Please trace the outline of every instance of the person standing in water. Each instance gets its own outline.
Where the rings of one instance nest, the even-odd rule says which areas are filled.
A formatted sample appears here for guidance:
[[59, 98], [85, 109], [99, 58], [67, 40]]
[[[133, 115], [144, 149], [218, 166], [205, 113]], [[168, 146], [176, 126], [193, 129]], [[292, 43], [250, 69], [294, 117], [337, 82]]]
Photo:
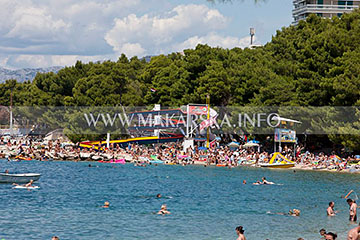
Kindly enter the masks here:
[[170, 214], [170, 211], [167, 210], [167, 205], [165, 204], [164, 203], [161, 207], [161, 208], [158, 212], [157, 214], [160, 215], [165, 215]]
[[355, 222], [357, 221], [357, 205], [354, 200], [350, 199], [347, 199], [347, 203], [348, 203], [350, 207], [349, 210], [349, 220]]
[[237, 226], [239, 227], [235, 227], [237, 228], [235, 229], [238, 236], [237, 240], [246, 240], [246, 239], [244, 235], [244, 230], [242, 226]]
[[354, 228], [349, 231], [347, 236], [347, 240], [359, 240], [360, 238], [360, 223], [358, 226]]
[[107, 201], [105, 201], [103, 206], [101, 207], [104, 208], [109, 208], [110, 207], [110, 203]]
[[327, 209], [327, 216], [335, 216], [336, 214], [336, 212], [334, 210], [334, 202], [329, 202], [329, 205]]
[[321, 239], [325, 239], [326, 231], [325, 229], [320, 229], [319, 233], [321, 237]]
[[336, 240], [337, 238], [337, 234], [330, 232], [329, 232], [325, 234], [325, 239], [328, 240]]

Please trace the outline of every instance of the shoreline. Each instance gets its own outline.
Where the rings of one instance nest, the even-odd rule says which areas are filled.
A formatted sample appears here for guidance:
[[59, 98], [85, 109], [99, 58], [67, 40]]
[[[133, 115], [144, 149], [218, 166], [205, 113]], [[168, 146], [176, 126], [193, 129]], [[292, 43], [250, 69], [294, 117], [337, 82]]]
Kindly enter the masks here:
[[300, 171], [322, 172], [337, 173], [356, 174], [360, 174], [360, 169], [357, 169], [357, 171], [351, 171], [351, 169], [343, 169], [340, 171], [336, 169], [315, 169], [311, 167], [305, 165], [297, 164], [293, 167], [287, 168], [273, 168], [269, 167], [265, 168], [251, 164], [240, 164], [236, 166], [232, 166], [230, 167], [226, 165], [218, 166], [215, 164], [206, 164], [203, 162], [188, 164], [169, 162], [142, 162], [134, 160], [129, 161], [125, 161], [123, 164], [114, 162], [110, 162], [110, 160], [106, 161], [100, 162], [100, 160], [93, 160], [90, 158], [85, 160], [75, 159], [60, 159], [38, 160], [40, 159], [23, 160], [12, 158], [10, 158], [10, 161], [7, 158], [3, 157], [0, 159], [6, 161], [13, 162], [17, 162], [26, 161], [24, 162], [33, 161], [46, 162], [50, 161], [55, 162], [77, 162], [90, 163], [88, 164], [95, 163], [102, 163], [118, 165], [131, 164], [135, 166], [139, 166], [139, 164], [143, 164], [156, 166], [163, 165], [173, 165], [185, 167], [186, 166], [199, 166], [208, 167], [227, 168], [229, 169], [241, 167], [258, 168], [273, 170], [291, 170], [295, 171], [302, 170]]

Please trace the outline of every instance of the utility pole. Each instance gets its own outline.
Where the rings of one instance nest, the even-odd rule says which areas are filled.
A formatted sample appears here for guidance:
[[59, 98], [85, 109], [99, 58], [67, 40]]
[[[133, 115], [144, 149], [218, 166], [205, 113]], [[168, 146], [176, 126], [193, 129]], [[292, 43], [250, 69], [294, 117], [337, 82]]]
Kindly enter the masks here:
[[206, 146], [209, 150], [210, 140], [209, 142], [210, 136], [210, 97], [208, 94], [206, 99], [207, 109], [207, 120], [209, 125], [207, 129], [207, 139]]
[[10, 101], [10, 136], [14, 135], [13, 134], [13, 115], [12, 111], [13, 99], [13, 88], [11, 88]]

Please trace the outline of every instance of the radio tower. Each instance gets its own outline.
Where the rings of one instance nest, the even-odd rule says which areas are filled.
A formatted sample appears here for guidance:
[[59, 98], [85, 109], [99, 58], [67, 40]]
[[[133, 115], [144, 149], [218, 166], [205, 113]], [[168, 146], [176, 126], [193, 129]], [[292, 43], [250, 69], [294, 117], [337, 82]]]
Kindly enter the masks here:
[[255, 28], [250, 28], [250, 34], [251, 38], [250, 45], [253, 45], [253, 38], [255, 34]]

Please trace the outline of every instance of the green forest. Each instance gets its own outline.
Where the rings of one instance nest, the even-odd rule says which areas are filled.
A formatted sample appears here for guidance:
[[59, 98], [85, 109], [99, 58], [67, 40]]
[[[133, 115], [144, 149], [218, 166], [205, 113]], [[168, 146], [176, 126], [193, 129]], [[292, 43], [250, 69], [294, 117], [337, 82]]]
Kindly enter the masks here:
[[[39, 73], [32, 82], [21, 83], [10, 79], [0, 85], [0, 101], [2, 105], [10, 105], [11, 90], [13, 90], [13, 104], [19, 106], [141, 106], [155, 104], [166, 106], [177, 106], [189, 103], [205, 103], [207, 94], [211, 96], [211, 104], [218, 106], [360, 106], [360, 10], [339, 18], [323, 19], [314, 15], [294, 26], [285, 27], [277, 31], [270, 41], [262, 47], [240, 49], [240, 48], [226, 49], [199, 44], [195, 49], [187, 49], [180, 53], [155, 56], [148, 62], [137, 57], [128, 58], [124, 55], [120, 56], [116, 62], [112, 61], [83, 63], [79, 61], [72, 66], [63, 68], [57, 73]], [[336, 137], [337, 142], [356, 148], [358, 140], [353, 136]]]

